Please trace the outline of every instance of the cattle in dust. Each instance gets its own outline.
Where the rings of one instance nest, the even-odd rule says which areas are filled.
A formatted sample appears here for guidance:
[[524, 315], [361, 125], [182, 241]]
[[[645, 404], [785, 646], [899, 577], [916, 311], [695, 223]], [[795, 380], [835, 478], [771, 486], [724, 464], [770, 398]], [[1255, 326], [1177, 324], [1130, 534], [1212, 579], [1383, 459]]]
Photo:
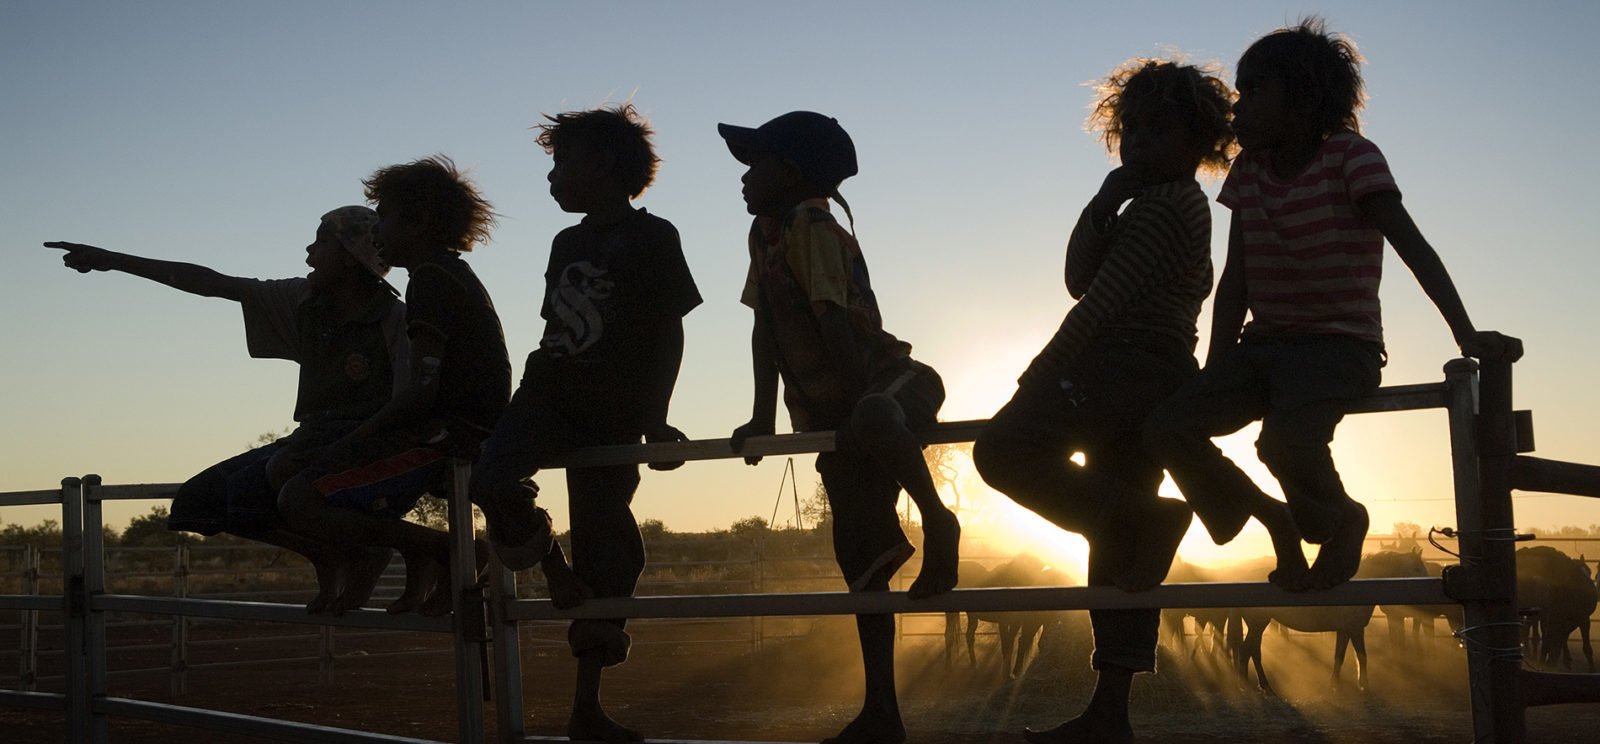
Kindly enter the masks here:
[[1552, 547], [1535, 546], [1518, 549], [1516, 555], [1518, 604], [1530, 617], [1523, 629], [1523, 644], [1527, 654], [1539, 665], [1548, 668], [1558, 666], [1570, 670], [1573, 662], [1567, 640], [1574, 631], [1578, 631], [1589, 672], [1596, 671], [1589, 632], [1590, 618], [1596, 608], [1598, 591], [1586, 562], [1581, 557], [1573, 558]]
[[[1375, 609], [1373, 604], [1343, 607], [1280, 607], [1242, 608], [1235, 611], [1232, 619], [1243, 623], [1230, 622], [1229, 637], [1234, 649], [1236, 670], [1241, 680], [1247, 679], [1249, 665], [1253, 664], [1259, 688], [1267, 696], [1276, 696], [1263, 667], [1261, 650], [1262, 636], [1269, 623], [1276, 622], [1287, 628], [1305, 632], [1334, 632], [1335, 638], [1332, 671], [1333, 683], [1338, 686], [1347, 648], [1353, 648], [1356, 654], [1358, 687], [1366, 689], [1369, 678], [1365, 631]], [[1355, 578], [1382, 578], [1425, 577], [1429, 574], [1418, 550], [1403, 552], [1387, 551], [1365, 555]]]
[[[1044, 628], [1055, 620], [1058, 614], [1046, 611], [1029, 612], [966, 612], [965, 643], [969, 667], [976, 667], [976, 634], [979, 623], [990, 623], [996, 626], [1004, 673], [1012, 679], [1020, 677]], [[1063, 584], [1065, 576], [1031, 555], [1020, 555], [990, 570], [975, 561], [962, 561], [960, 565], [961, 586], [967, 588], [1054, 586]], [[960, 613], [946, 613], [945, 640], [945, 664], [950, 666], [958, 644], [957, 639], [961, 628]]]

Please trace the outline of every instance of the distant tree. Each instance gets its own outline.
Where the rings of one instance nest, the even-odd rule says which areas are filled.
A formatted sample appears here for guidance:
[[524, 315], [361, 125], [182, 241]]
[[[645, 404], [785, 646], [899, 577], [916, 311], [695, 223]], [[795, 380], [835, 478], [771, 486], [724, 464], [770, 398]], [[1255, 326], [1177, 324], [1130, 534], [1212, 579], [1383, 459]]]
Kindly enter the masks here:
[[729, 529], [730, 533], [737, 536], [748, 537], [763, 536], [771, 529], [766, 519], [759, 516], [751, 516], [734, 522]]
[[33, 545], [37, 547], [50, 546], [59, 546], [62, 538], [60, 523], [56, 520], [47, 519], [38, 524], [28, 526], [12, 523], [0, 527], [0, 545], [14, 546]]
[[972, 443], [931, 444], [923, 449], [923, 454], [936, 488], [948, 487], [955, 498], [953, 509], [959, 512], [961, 505], [961, 495], [958, 488], [960, 468], [963, 459], [970, 459]]
[[658, 541], [667, 537], [671, 533], [661, 519], [647, 519], [639, 523], [639, 530], [644, 540], [649, 541]]
[[832, 515], [829, 506], [826, 489], [822, 483], [818, 482], [813, 491], [812, 495], [802, 501], [800, 508], [802, 516], [807, 524], [811, 525], [819, 532], [831, 530]]
[[169, 531], [166, 525], [170, 509], [165, 505], [155, 505], [147, 514], [134, 517], [123, 531], [117, 543], [123, 546], [138, 547], [172, 546], [187, 543], [192, 541], [188, 533]]

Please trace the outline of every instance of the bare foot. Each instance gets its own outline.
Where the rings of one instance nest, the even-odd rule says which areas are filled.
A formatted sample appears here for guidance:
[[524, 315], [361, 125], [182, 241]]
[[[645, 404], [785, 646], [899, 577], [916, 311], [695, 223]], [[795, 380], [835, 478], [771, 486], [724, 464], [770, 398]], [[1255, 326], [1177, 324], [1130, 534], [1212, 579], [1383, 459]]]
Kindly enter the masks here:
[[[418, 614], [430, 617], [439, 617], [451, 613], [454, 608], [454, 599], [452, 591], [452, 578], [453, 572], [447, 564], [426, 599], [417, 608]], [[481, 583], [485, 567], [487, 566], [489, 546], [483, 539], [474, 539], [475, 564], [474, 583]]]
[[611, 718], [601, 709], [597, 707], [590, 709], [574, 709], [569, 719], [566, 736], [572, 741], [601, 742], [608, 744], [633, 744], [643, 741], [643, 735], [622, 725]]
[[1192, 522], [1193, 512], [1185, 502], [1175, 499], [1160, 498], [1138, 515], [1138, 525], [1132, 536], [1133, 551], [1131, 564], [1114, 578], [1114, 583], [1125, 591], [1134, 592], [1147, 591], [1159, 585], [1167, 576], [1179, 546]]
[[1343, 519], [1331, 538], [1321, 546], [1305, 582], [1306, 588], [1314, 590], [1326, 590], [1350, 580], [1359, 568], [1364, 540], [1369, 527], [1369, 516], [1367, 510], [1358, 503], [1351, 501]]
[[364, 606], [372, 594], [393, 556], [393, 549], [374, 547], [350, 553], [350, 561], [345, 573], [345, 579], [342, 591], [329, 608], [336, 614], [341, 614]]
[[864, 711], [834, 736], [823, 740], [821, 744], [903, 744], [907, 737], [903, 723], [898, 714], [870, 714]]
[[442, 579], [448, 584], [448, 574], [445, 564], [436, 558], [424, 552], [411, 555], [404, 555], [406, 571], [406, 584], [402, 594], [384, 608], [388, 614], [399, 614], [415, 610], [426, 600]]
[[1120, 720], [1086, 711], [1085, 713], [1048, 730], [1037, 731], [1025, 728], [1023, 735], [1025, 740], [1034, 744], [1127, 744], [1133, 741], [1131, 723], [1126, 719]]
[[557, 609], [566, 609], [579, 606], [594, 596], [593, 592], [572, 570], [559, 543], [552, 543], [551, 549], [542, 562], [541, 567], [545, 575], [552, 603]]
[[336, 558], [331, 557], [311, 559], [319, 589], [317, 595], [306, 604], [307, 614], [332, 614], [332, 606], [339, 596], [345, 572], [345, 559], [341, 556]]
[[935, 514], [924, 514], [924, 544], [925, 556], [921, 571], [907, 592], [912, 599], [923, 599], [950, 591], [957, 585], [959, 577], [959, 548], [961, 528], [955, 515], [948, 510]]
[[1301, 591], [1305, 589], [1308, 569], [1301, 547], [1300, 536], [1285, 505], [1269, 499], [1272, 503], [1254, 515], [1268, 531], [1277, 561], [1276, 569], [1268, 573], [1268, 581], [1287, 591]]

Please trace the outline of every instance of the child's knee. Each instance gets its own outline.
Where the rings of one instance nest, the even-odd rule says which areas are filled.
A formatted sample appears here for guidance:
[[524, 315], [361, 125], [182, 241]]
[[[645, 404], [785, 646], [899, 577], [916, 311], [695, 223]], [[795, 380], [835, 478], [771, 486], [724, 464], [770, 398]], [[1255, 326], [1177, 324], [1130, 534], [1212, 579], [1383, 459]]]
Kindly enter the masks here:
[[535, 498], [538, 490], [531, 478], [522, 477], [506, 469], [493, 464], [480, 462], [474, 466], [468, 489], [469, 499], [472, 503], [480, 505], [503, 503], [514, 500], [531, 500]]
[[295, 523], [303, 520], [306, 513], [315, 507], [323, 499], [307, 479], [297, 476], [288, 480], [278, 492], [277, 502], [280, 513], [288, 522]]
[[900, 430], [905, 428], [905, 415], [901, 406], [893, 397], [883, 394], [873, 394], [863, 397], [853, 408], [849, 422], [850, 433], [854, 440], [868, 446], [874, 443], [887, 440]]
[[1004, 486], [1014, 477], [1017, 460], [1014, 443], [1008, 438], [986, 430], [974, 442], [972, 452], [973, 463], [981, 478], [987, 483], [1004, 492]]
[[1256, 442], [1257, 457], [1280, 482], [1314, 476], [1322, 467], [1321, 463], [1326, 460], [1331, 467], [1327, 446], [1282, 428], [1264, 424], [1261, 433]]
[[1168, 414], [1163, 408], [1159, 408], [1147, 417], [1140, 429], [1141, 442], [1146, 451], [1159, 460], [1163, 460], [1172, 453], [1181, 451], [1189, 437], [1177, 423], [1176, 418]]

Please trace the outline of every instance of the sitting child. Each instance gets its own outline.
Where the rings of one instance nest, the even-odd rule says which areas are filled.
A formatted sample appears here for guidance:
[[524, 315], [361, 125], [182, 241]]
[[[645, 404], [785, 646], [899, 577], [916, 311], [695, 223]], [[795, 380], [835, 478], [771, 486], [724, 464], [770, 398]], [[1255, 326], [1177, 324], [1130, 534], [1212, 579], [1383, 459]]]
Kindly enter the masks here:
[[425, 492], [436, 491], [448, 472], [447, 456], [474, 456], [510, 396], [510, 368], [499, 320], [487, 292], [460, 254], [487, 238], [492, 219], [491, 206], [446, 157], [435, 157], [380, 169], [364, 182], [368, 199], [376, 203], [379, 248], [387, 261], [408, 271], [406, 322], [411, 348], [406, 384], [378, 411], [345, 436], [313, 453], [314, 461], [282, 487], [278, 503], [291, 526], [331, 543], [390, 547], [400, 551], [408, 568], [406, 590], [387, 608], [391, 613], [419, 609], [429, 615], [450, 611], [448, 534], [397, 518], [410, 510]]
[[[512, 571], [542, 563], [556, 605], [569, 606], [589, 597], [631, 597], [645, 565], [644, 545], [630, 505], [641, 478], [635, 465], [566, 469], [573, 555], [570, 569], [551, 535], [550, 517], [532, 502], [537, 490], [529, 478], [554, 455], [583, 446], [682, 441], [685, 436], [666, 421], [683, 351], [683, 317], [702, 301], [671, 223], [630, 204], [653, 182], [657, 165], [649, 127], [630, 104], [615, 107], [557, 114], [541, 127], [538, 142], [552, 157], [549, 193], [564, 211], [585, 216], [554, 238], [545, 279], [543, 339], [527, 359], [523, 378], [473, 470], [472, 495], [485, 512], [497, 558]], [[568, 728], [570, 739], [622, 743], [642, 737], [608, 717], [599, 700], [602, 669], [625, 661], [631, 643], [622, 620], [574, 620], [569, 629], [570, 650], [578, 660], [578, 682]], [[682, 463], [657, 464], [652, 469], [670, 469]]]
[[[742, 196], [754, 219], [749, 238], [750, 268], [741, 300], [755, 311], [752, 345], [755, 397], [751, 421], [734, 430], [731, 443], [738, 452], [749, 437], [773, 434], [778, 382], [781, 376], [789, 415], [797, 431], [837, 429], [837, 450], [820, 454], [816, 462], [833, 514], [833, 547], [850, 591], [887, 591], [890, 578], [913, 553], [894, 507], [902, 487], [922, 512], [927, 556], [909, 594], [920, 599], [948, 591], [957, 584], [959, 528], [955, 515], [941, 503], [912, 430], [932, 426], [945, 395], [937, 372], [910, 357], [910, 345], [885, 332], [859, 245], [828, 211], [829, 197], [845, 205], [837, 190], [842, 180], [858, 172], [853, 142], [835, 119], [802, 110], [782, 115], [756, 128], [718, 125], [734, 157], [748, 166]], [[894, 616], [859, 615], [857, 625], [866, 670], [866, 690], [862, 713], [831, 742], [900, 742], [905, 736], [894, 685]]]
[[[1151, 409], [1195, 374], [1196, 319], [1212, 282], [1209, 202], [1195, 179], [1197, 172], [1221, 175], [1234, 148], [1228, 121], [1231, 92], [1220, 79], [1194, 67], [1160, 60], [1135, 60], [1113, 73], [1101, 88], [1090, 124], [1121, 160], [1080, 215], [1067, 244], [1064, 283], [1076, 302], [1049, 343], [1022, 375], [1016, 395], [991, 420], [974, 445], [974, 462], [987, 483], [1061, 528], [1082, 534], [1089, 542], [1088, 584], [1142, 592], [1162, 582], [1193, 517], [1185, 503], [1156, 496], [1164, 474], [1139, 443], [1141, 428]], [[1096, 645], [1090, 664], [1099, 672], [1095, 693], [1082, 714], [1050, 730], [1024, 734], [1032, 742], [1120, 742], [1133, 740], [1128, 703], [1134, 673], [1155, 672], [1160, 610], [1095, 610], [1089, 611]], [[1081, 467], [1069, 458], [1077, 451], [1085, 457]]]
[[[1499, 356], [1512, 340], [1497, 333], [1477, 331], [1439, 257], [1411, 219], [1382, 152], [1359, 133], [1358, 114], [1364, 99], [1359, 56], [1353, 44], [1312, 19], [1252, 43], [1238, 62], [1233, 126], [1242, 150], [1217, 200], [1233, 210], [1226, 264], [1218, 282], [1206, 368], [1149, 417], [1144, 442], [1168, 470], [1218, 545], [1230, 541], [1252, 516], [1270, 533], [1278, 564], [1268, 578], [1288, 590], [1327, 589], [1351, 579], [1358, 567], [1369, 522], [1368, 511], [1347, 494], [1328, 450], [1336, 427], [1353, 401], [1377, 389], [1386, 359], [1379, 302], [1383, 247], [1386, 238], [1443, 315], [1463, 355]], [[1257, 454], [1282, 487], [1287, 504], [1267, 496], [1209, 440], [1244, 427], [1261, 420]], [[1308, 570], [1299, 539], [1321, 546]]]
[[306, 557], [315, 568], [320, 591], [307, 607], [308, 611], [339, 613], [365, 603], [393, 553], [386, 549], [353, 548], [312, 538], [287, 526], [276, 508], [278, 488], [306, 464], [306, 454], [345, 435], [389, 400], [396, 383], [395, 370], [403, 371], [410, 355], [403, 327], [404, 306], [383, 277], [389, 272], [374, 243], [378, 215], [366, 206], [346, 206], [323, 215], [304, 261], [312, 270], [303, 278], [264, 280], [228, 276], [202, 266], [144, 258], [74, 243], [52, 242], [44, 245], [65, 250], [64, 264], [79, 271], [121, 271], [193, 294], [237, 301], [243, 310], [247, 347], [251, 357], [287, 359], [299, 364], [299, 382], [294, 417], [298, 427], [286, 436], [212, 466], [185, 482], [172, 500], [168, 529], [213, 535], [224, 532], [288, 549]]

